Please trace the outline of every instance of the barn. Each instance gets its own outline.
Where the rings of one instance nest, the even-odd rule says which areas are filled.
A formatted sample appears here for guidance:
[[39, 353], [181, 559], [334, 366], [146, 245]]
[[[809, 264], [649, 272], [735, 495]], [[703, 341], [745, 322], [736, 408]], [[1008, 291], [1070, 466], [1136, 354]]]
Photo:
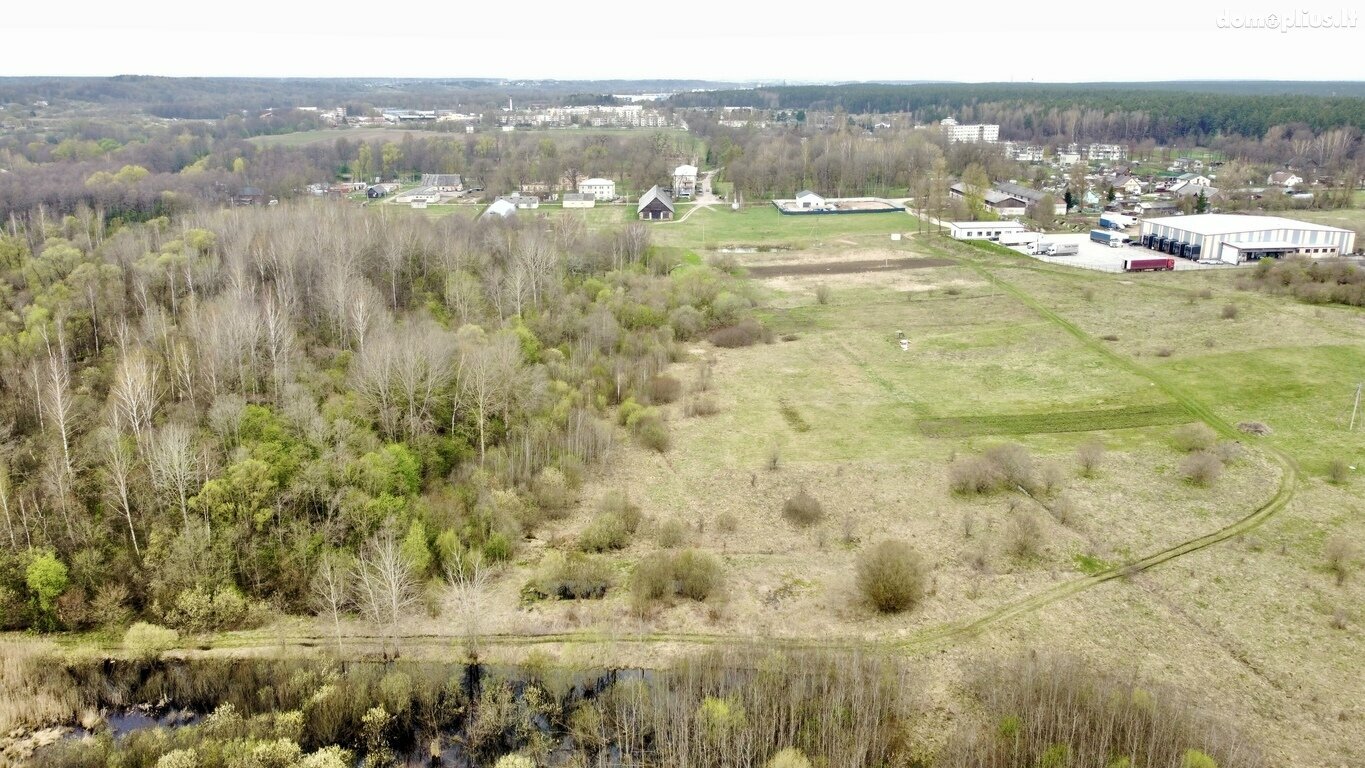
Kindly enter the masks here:
[[640, 198], [637, 208], [637, 212], [639, 220], [671, 220], [674, 216], [675, 208], [671, 196], [656, 184]]

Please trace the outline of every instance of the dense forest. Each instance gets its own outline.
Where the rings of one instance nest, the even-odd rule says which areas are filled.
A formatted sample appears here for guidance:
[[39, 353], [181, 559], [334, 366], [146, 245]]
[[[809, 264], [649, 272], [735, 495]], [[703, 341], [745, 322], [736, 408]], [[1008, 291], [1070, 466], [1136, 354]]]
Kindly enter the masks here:
[[446, 109], [504, 105], [509, 97], [521, 101], [541, 101], [549, 103], [571, 103], [582, 93], [669, 92], [706, 88], [732, 87], [736, 84], [689, 80], [628, 81], [566, 81], [544, 80], [507, 81], [494, 79], [294, 78], [180, 78], [130, 75], [107, 78], [51, 77], [0, 78], [0, 103], [77, 102], [136, 110], [164, 118], [195, 119], [218, 119], [243, 110], [254, 112], [270, 108], [351, 106], [358, 110], [367, 106], [422, 109]]
[[943, 84], [900, 86], [868, 84], [776, 87], [680, 94], [670, 100], [678, 107], [742, 106], [773, 109], [833, 111], [837, 109], [850, 113], [907, 113], [923, 123], [951, 116], [962, 122], [999, 123], [1002, 139], [1137, 142], [1149, 138], [1165, 144], [1185, 139], [1196, 141], [1223, 133], [1258, 137], [1277, 124], [1303, 123], [1318, 131], [1343, 126], [1365, 131], [1365, 100], [1357, 92], [1346, 96], [1220, 93], [1099, 86], [1014, 83], [1010, 84]]
[[266, 606], [301, 611], [311, 578], [325, 552], [353, 553], [378, 533], [400, 542], [420, 581], [470, 557], [492, 563], [513, 556], [523, 536], [566, 504], [589, 466], [629, 434], [656, 447], [667, 444], [667, 426], [651, 408], [651, 381], [690, 337], [746, 321], [750, 302], [726, 274], [701, 265], [679, 268], [651, 248], [643, 225], [593, 235], [569, 218], [552, 228], [377, 215], [361, 210], [323, 205], [194, 214], [108, 231], [91, 215], [38, 220], [0, 238], [6, 309], [0, 339], [0, 629], [116, 626], [135, 614], [194, 631], [254, 622]]

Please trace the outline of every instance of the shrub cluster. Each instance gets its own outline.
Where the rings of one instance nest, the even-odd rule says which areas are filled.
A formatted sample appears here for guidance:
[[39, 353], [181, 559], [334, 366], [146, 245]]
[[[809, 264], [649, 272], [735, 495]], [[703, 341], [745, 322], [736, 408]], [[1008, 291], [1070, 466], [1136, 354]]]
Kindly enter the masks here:
[[750, 346], [761, 341], [767, 342], [771, 332], [756, 320], [749, 318], [732, 325], [723, 327], [711, 332], [709, 339], [715, 346], [723, 348], [733, 348]]
[[923, 597], [927, 582], [927, 569], [916, 551], [906, 542], [895, 540], [886, 540], [862, 553], [856, 562], [856, 582], [860, 593], [876, 610], [886, 613], [900, 612], [913, 608]]
[[797, 494], [789, 498], [784, 502], [782, 510], [783, 517], [789, 522], [800, 527], [808, 527], [822, 521], [824, 513], [821, 503], [803, 488]]
[[637, 607], [643, 607], [654, 601], [662, 600], [677, 596], [699, 601], [705, 600], [719, 588], [722, 580], [722, 567], [716, 556], [697, 550], [685, 549], [677, 552], [666, 551], [656, 552], [641, 559], [634, 569], [631, 582], [632, 594]]
[[614, 582], [614, 574], [610, 563], [603, 558], [575, 552], [567, 554], [552, 551], [546, 555], [536, 573], [524, 588], [523, 594], [532, 599], [554, 598], [570, 600], [583, 599], [601, 599]]
[[1017, 444], [1002, 444], [989, 447], [979, 456], [968, 457], [955, 461], [949, 468], [949, 480], [951, 489], [956, 493], [968, 495], [977, 494], [988, 494], [1011, 488], [1022, 488], [1031, 493], [1046, 491], [1053, 483], [1040, 480], [1033, 458], [1026, 448]]

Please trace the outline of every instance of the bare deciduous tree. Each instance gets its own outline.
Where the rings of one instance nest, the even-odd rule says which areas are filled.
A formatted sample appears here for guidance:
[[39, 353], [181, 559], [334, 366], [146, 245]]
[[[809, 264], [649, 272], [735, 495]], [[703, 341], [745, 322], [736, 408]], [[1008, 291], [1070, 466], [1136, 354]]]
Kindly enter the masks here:
[[366, 542], [355, 569], [356, 603], [361, 612], [383, 635], [382, 650], [387, 653], [387, 641], [392, 641], [395, 653], [399, 650], [398, 628], [404, 617], [416, 608], [419, 602], [417, 581], [410, 564], [404, 556], [391, 524], [386, 524]]
[[141, 439], [146, 431], [150, 429], [158, 398], [158, 373], [156, 364], [142, 351], [128, 351], [127, 348], [116, 367], [110, 393], [110, 399], [118, 419], [121, 430], [128, 432]]
[[133, 449], [123, 437], [114, 428], [106, 427], [100, 431], [99, 440], [107, 482], [105, 490], [113, 503], [126, 520], [135, 554], [140, 557], [140, 548], [133, 518], [131, 486], [136, 460]]
[[354, 564], [348, 555], [340, 551], [327, 551], [322, 554], [310, 585], [310, 599], [314, 610], [319, 616], [328, 618], [332, 623], [339, 657], [343, 652], [340, 617], [352, 603], [352, 582], [355, 571]]
[[456, 607], [464, 625], [464, 633], [468, 655], [474, 660], [478, 658], [480, 650], [480, 632], [479, 621], [484, 612], [484, 600], [493, 575], [491, 567], [485, 563], [481, 553], [461, 549], [446, 565], [446, 575]]
[[197, 476], [197, 468], [194, 455], [191, 429], [177, 422], [172, 422], [163, 427], [151, 441], [146, 452], [146, 458], [153, 485], [159, 492], [173, 500], [178, 505], [184, 523], [188, 524], [188, 500]]

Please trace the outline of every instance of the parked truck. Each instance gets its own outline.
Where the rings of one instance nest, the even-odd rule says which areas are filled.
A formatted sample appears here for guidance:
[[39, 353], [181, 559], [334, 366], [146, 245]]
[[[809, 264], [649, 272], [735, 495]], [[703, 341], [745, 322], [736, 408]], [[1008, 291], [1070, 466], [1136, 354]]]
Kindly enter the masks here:
[[1101, 215], [1099, 221], [1100, 227], [1104, 229], [1122, 231], [1133, 225], [1137, 219], [1130, 216], [1111, 212], [1106, 212]]
[[1040, 237], [1040, 233], [1025, 231], [1005, 231], [1000, 234], [997, 242], [1001, 245], [1009, 247], [1014, 247], [1023, 246], [1032, 253]]
[[1124, 271], [1129, 272], [1152, 271], [1169, 271], [1175, 269], [1175, 259], [1170, 257], [1149, 257], [1145, 258], [1124, 259]]
[[1090, 240], [1099, 243], [1113, 247], [1120, 247], [1123, 243], [1126, 237], [1120, 232], [1116, 232], [1100, 229], [1090, 231]]
[[1079, 252], [1079, 245], [1075, 243], [1054, 242], [1038, 243], [1038, 252], [1044, 255], [1053, 256], [1064, 256], [1077, 255]]

